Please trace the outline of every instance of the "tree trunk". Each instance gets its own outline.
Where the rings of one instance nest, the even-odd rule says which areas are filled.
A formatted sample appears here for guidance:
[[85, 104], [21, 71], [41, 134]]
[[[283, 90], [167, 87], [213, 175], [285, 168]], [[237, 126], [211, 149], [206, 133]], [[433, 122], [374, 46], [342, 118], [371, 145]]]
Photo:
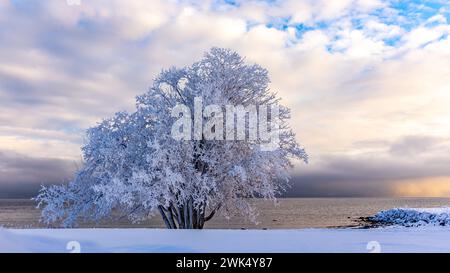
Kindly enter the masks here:
[[211, 210], [210, 214], [206, 216], [206, 204], [204, 203], [197, 209], [195, 209], [192, 198], [190, 198], [185, 204], [184, 206], [178, 206], [176, 207], [171, 204], [168, 209], [161, 205], [158, 208], [165, 224], [168, 229], [203, 229], [205, 222], [209, 221], [221, 207], [219, 206]]
[[170, 229], [172, 228], [166, 215], [164, 211], [163, 206], [159, 205], [161, 206], [158, 206], [159, 211], [167, 228]]
[[184, 213], [184, 207], [182, 206], [180, 207], [176, 207], [178, 208], [177, 211], [178, 211], [177, 213], [177, 217], [178, 225], [179, 229], [183, 229], [185, 228]]
[[173, 229], [177, 229], [177, 227], [175, 223], [173, 214], [172, 209], [170, 206], [168, 209], [168, 219]]
[[186, 228], [189, 229], [193, 229], [193, 203], [192, 199], [193, 198], [189, 199], [188, 204], [188, 224]]
[[206, 204], [203, 204], [202, 208], [201, 206], [200, 216], [198, 220], [198, 227], [199, 229], [203, 229], [204, 224], [205, 222], [205, 218]]
[[187, 202], [184, 207], [184, 228], [186, 229], [190, 228], [188, 227], [189, 225], [189, 207]]

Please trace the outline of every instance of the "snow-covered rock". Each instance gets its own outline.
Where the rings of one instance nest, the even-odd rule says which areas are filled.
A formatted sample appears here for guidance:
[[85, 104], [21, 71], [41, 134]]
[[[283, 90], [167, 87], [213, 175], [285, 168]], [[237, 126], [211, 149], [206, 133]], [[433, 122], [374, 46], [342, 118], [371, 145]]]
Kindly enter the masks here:
[[397, 208], [386, 210], [379, 212], [375, 216], [368, 218], [373, 222], [390, 225], [397, 225], [410, 227], [413, 226], [425, 226], [429, 225], [436, 226], [450, 226], [450, 208], [447, 207], [443, 208]]

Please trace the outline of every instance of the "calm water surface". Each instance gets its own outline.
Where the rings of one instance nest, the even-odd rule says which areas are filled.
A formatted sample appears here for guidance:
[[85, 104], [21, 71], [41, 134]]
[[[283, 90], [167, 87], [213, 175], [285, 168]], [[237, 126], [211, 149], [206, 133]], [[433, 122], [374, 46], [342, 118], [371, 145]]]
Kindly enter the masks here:
[[[260, 224], [256, 225], [240, 217], [236, 217], [228, 220], [220, 216], [206, 223], [205, 228], [245, 228], [258, 229], [267, 228], [271, 229], [282, 228], [297, 228], [330, 227], [351, 226], [358, 225], [358, 218], [370, 216], [381, 210], [399, 207], [450, 207], [450, 198], [284, 198], [279, 200], [279, 204], [275, 205], [271, 202], [260, 200], [254, 200], [254, 204], [259, 212], [258, 220]], [[45, 226], [39, 222], [40, 211], [35, 208], [35, 203], [29, 200], [16, 200], [0, 199], [0, 226], [20, 228], [36, 228]], [[131, 224], [125, 219], [118, 221], [104, 221], [97, 225], [90, 223], [84, 223], [79, 226], [82, 227], [165, 227], [159, 217], [139, 224]]]

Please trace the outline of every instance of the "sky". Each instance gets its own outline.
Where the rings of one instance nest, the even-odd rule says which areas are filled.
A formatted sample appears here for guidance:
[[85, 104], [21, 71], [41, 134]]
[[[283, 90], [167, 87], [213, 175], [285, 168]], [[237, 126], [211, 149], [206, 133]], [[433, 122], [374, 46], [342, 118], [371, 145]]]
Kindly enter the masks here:
[[444, 0], [425, 1], [340, 0], [254, 1], [183, 1], [56, 0], [42, 1], [0, 0], [0, 198], [33, 197], [41, 184], [67, 183], [82, 163], [81, 147], [86, 129], [119, 110], [134, 110], [134, 96], [145, 92], [162, 68], [188, 65], [199, 59], [213, 46], [229, 48], [244, 56], [249, 63], [257, 63], [268, 69], [272, 88], [292, 110], [291, 126], [311, 159], [308, 165], [296, 161], [292, 176], [293, 185], [287, 196], [450, 196], [450, 3]]

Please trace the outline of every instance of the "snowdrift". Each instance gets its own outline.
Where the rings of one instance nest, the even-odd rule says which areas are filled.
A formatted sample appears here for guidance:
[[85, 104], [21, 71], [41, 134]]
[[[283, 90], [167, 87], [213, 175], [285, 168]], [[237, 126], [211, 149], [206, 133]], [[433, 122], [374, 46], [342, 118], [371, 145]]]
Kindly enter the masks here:
[[373, 216], [369, 218], [370, 221], [381, 224], [392, 225], [396, 225], [409, 227], [424, 226], [450, 226], [450, 208], [446, 207], [447, 208], [396, 208], [382, 211]]
[[367, 229], [324, 229], [256, 230], [222, 230], [218, 229], [190, 230], [144, 229], [137, 228], [119, 229], [106, 229], [102, 228], [84, 229], [0, 229], [0, 252], [60, 252], [64, 253], [75, 252], [87, 253], [94, 252], [122, 252], [193, 253], [286, 253], [320, 253], [337, 252], [342, 253], [353, 252], [357, 253], [378, 252], [450, 252], [450, 227], [433, 226], [410, 228], [399, 226], [390, 227]]

